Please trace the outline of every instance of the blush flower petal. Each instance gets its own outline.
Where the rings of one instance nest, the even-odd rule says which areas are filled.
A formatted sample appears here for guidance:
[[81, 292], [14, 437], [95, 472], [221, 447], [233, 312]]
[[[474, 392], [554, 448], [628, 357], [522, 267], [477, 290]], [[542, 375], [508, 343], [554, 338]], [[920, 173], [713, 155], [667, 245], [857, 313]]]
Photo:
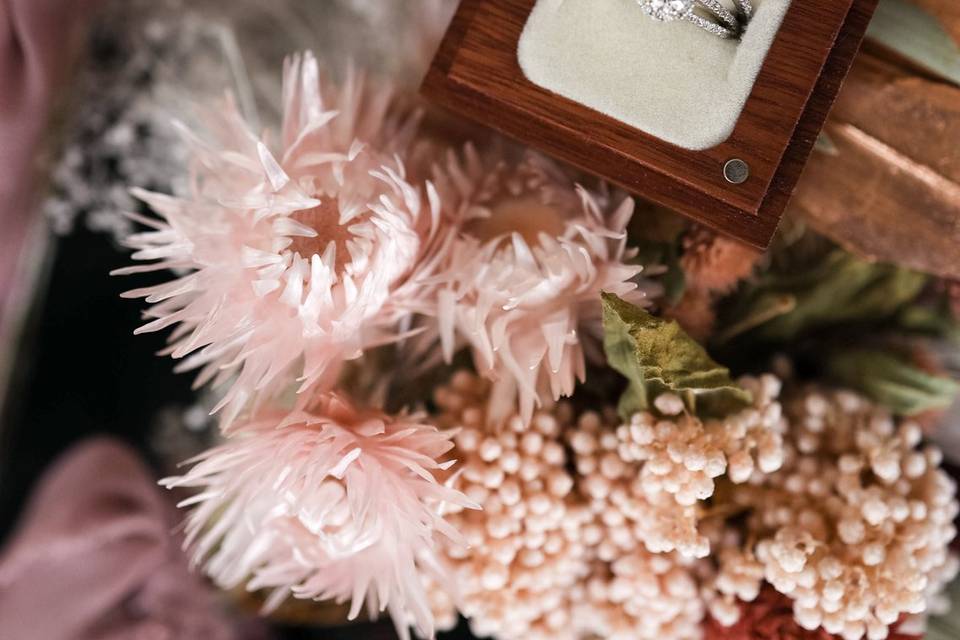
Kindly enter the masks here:
[[477, 507], [465, 495], [440, 483], [440, 477], [454, 462], [441, 460], [452, 447], [452, 434], [423, 423], [416, 414], [392, 417], [373, 410], [359, 410], [337, 395], [323, 394], [306, 409], [283, 416], [268, 416], [236, 428], [223, 445], [200, 455], [187, 475], [163, 480], [167, 487], [188, 487], [200, 490], [180, 506], [195, 505], [187, 521], [187, 544], [193, 548], [194, 558], [222, 588], [272, 589], [266, 608], [273, 608], [289, 596], [305, 599], [351, 601], [351, 618], [357, 616], [365, 602], [371, 615], [387, 609], [404, 638], [411, 623], [427, 638], [433, 635], [433, 619], [425, 590], [426, 579], [445, 587], [445, 579], [436, 561], [435, 541], [439, 536], [461, 544], [461, 535], [443, 520], [441, 509]]
[[518, 160], [494, 154], [481, 155], [468, 147], [462, 155], [451, 154], [445, 164], [436, 168], [435, 181], [445, 211], [462, 229], [441, 279], [437, 309], [440, 338], [447, 360], [461, 343], [470, 345], [477, 370], [496, 382], [490, 416], [494, 422], [508, 417], [517, 405], [526, 424], [542, 401], [571, 395], [577, 380], [584, 380], [588, 349], [598, 353], [596, 337], [601, 336], [600, 292], [612, 292], [643, 305], [647, 291], [637, 285], [642, 267], [632, 262], [635, 252], [626, 248], [626, 227], [635, 207], [632, 198], [588, 190], [576, 184], [562, 169], [542, 156], [530, 152]]
[[138, 331], [155, 331], [174, 326], [168, 354], [183, 359], [178, 370], [199, 370], [198, 383], [230, 383], [219, 408], [228, 406], [225, 425], [253, 401], [283, 392], [293, 379], [299, 381], [301, 389], [332, 386], [343, 364], [370, 347], [399, 340], [413, 304], [406, 298], [430, 291], [419, 279], [439, 245], [439, 205], [431, 186], [415, 187], [407, 176], [402, 158], [413, 137], [418, 115], [399, 111], [389, 89], [371, 86], [358, 74], [350, 73], [340, 89], [323, 80], [316, 60], [309, 54], [288, 59], [284, 73], [283, 122], [278, 144], [271, 145], [268, 136], [256, 137], [231, 100], [207, 119], [208, 139], [183, 131], [191, 147], [194, 179], [189, 193], [183, 197], [136, 191], [160, 219], [138, 218], [148, 229], [127, 239], [135, 258], [152, 264], [118, 270], [123, 273], [173, 269], [178, 275], [173, 281], [128, 292], [128, 297], [143, 297], [152, 305], [145, 315], [149, 321]]

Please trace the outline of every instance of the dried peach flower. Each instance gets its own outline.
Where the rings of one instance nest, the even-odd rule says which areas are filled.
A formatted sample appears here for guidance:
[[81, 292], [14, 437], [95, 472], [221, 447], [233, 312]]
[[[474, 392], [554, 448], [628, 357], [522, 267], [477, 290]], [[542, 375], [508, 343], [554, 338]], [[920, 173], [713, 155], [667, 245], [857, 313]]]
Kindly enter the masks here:
[[740, 281], [752, 273], [762, 254], [757, 250], [705, 227], [694, 226], [683, 239], [683, 253], [681, 257], [681, 264], [690, 286], [719, 295], [729, 294]]
[[680, 300], [664, 309], [664, 315], [677, 321], [693, 338], [702, 343], [709, 340], [716, 324], [716, 306], [718, 299], [732, 292], [741, 281], [752, 274], [762, 255], [759, 251], [737, 241], [718, 234], [712, 230], [695, 224], [687, 232], [683, 239], [683, 252], [680, 258], [680, 264], [685, 276], [686, 288]]
[[676, 304], [666, 307], [663, 312], [665, 317], [676, 320], [685, 331], [695, 340], [703, 344], [708, 342], [715, 328], [717, 317], [715, 296], [708, 291], [702, 289], [688, 287]]

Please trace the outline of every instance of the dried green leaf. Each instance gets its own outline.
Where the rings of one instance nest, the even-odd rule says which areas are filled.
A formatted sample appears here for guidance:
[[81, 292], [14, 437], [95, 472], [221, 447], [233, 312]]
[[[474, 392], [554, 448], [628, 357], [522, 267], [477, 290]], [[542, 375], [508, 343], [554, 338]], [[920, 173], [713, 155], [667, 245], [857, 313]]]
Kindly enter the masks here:
[[814, 266], [796, 273], [786, 269], [770, 272], [752, 286], [745, 288], [738, 300], [733, 301], [730, 312], [726, 316], [721, 335], [747, 333], [751, 336], [770, 341], [789, 341], [808, 331], [822, 327], [861, 321], [876, 322], [890, 317], [919, 294], [926, 281], [926, 276], [893, 265], [864, 261], [838, 249], [828, 254]]
[[948, 377], [935, 375], [919, 368], [897, 355], [886, 351], [869, 349], [852, 349], [835, 352], [828, 357], [826, 365], [827, 374], [837, 383], [862, 392], [900, 416], [914, 416], [928, 411], [949, 408], [960, 393], [960, 384]]
[[656, 317], [612, 294], [603, 294], [604, 345], [609, 364], [628, 379], [630, 385], [620, 400], [619, 411], [625, 419], [637, 411], [647, 409], [656, 395], [670, 391], [681, 397], [690, 411], [703, 415], [725, 415], [750, 405], [752, 396], [731, 379], [729, 371], [712, 360], [701, 345], [688, 336], [676, 322]]

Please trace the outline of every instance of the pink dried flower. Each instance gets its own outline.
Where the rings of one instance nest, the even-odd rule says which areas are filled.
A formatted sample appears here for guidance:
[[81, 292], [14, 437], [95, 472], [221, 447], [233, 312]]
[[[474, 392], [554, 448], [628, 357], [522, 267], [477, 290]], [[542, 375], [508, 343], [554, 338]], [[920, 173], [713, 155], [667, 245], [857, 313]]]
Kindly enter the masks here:
[[184, 274], [169, 282], [128, 292], [153, 304], [145, 315], [152, 320], [137, 331], [156, 331], [176, 324], [168, 352], [175, 358], [187, 357], [178, 370], [200, 369], [197, 384], [234, 379], [219, 408], [228, 404], [227, 425], [249, 401], [280, 392], [298, 376], [302, 390], [318, 384], [331, 385], [345, 360], [357, 357], [368, 347], [397, 340], [416, 300], [429, 291], [417, 276], [430, 272], [441, 241], [438, 235], [439, 207], [432, 187], [416, 188], [407, 180], [401, 154], [410, 144], [417, 117], [396, 114], [389, 88], [369, 88], [361, 77], [352, 73], [340, 91], [323, 81], [315, 58], [309, 54], [289, 58], [284, 71], [283, 124], [278, 144], [271, 148], [266, 138], [257, 138], [229, 99], [208, 127], [215, 141], [209, 143], [185, 131], [193, 153], [194, 180], [189, 195], [183, 198], [137, 191], [162, 219], [135, 218], [152, 229], [129, 237], [135, 259], [156, 262], [117, 271], [125, 273], [172, 269]]
[[284, 417], [268, 416], [236, 428], [224, 444], [201, 455], [186, 475], [163, 481], [167, 487], [198, 487], [201, 492], [181, 505], [196, 505], [187, 522], [188, 543], [194, 547], [194, 558], [218, 584], [228, 589], [246, 582], [248, 589], [273, 589], [266, 607], [273, 608], [289, 595], [307, 599], [352, 600], [351, 618], [357, 615], [365, 600], [371, 614], [387, 609], [404, 638], [411, 622], [426, 637], [432, 636], [434, 624], [424, 585], [425, 575], [443, 587], [447, 583], [436, 562], [436, 534], [461, 543], [460, 535], [439, 514], [446, 503], [461, 508], [477, 508], [465, 495], [440, 483], [437, 477], [454, 463], [440, 461], [452, 447], [451, 435], [424, 423], [418, 415], [388, 416], [374, 410], [357, 410], [336, 394], [323, 394], [309, 407]]
[[600, 292], [612, 292], [642, 305], [645, 294], [634, 280], [643, 268], [630, 262], [636, 253], [627, 249], [625, 229], [635, 207], [631, 197], [589, 192], [576, 184], [558, 166], [538, 154], [528, 153], [519, 162], [491, 154], [480, 156], [469, 146], [461, 157], [451, 153], [446, 164], [436, 169], [435, 182], [446, 212], [464, 230], [452, 250], [439, 295], [437, 318], [445, 357], [451, 358], [460, 338], [472, 348], [477, 369], [496, 384], [488, 417], [496, 423], [512, 413], [517, 396], [525, 424], [543, 399], [570, 396], [577, 381], [585, 376], [585, 353], [590, 337], [601, 335]]

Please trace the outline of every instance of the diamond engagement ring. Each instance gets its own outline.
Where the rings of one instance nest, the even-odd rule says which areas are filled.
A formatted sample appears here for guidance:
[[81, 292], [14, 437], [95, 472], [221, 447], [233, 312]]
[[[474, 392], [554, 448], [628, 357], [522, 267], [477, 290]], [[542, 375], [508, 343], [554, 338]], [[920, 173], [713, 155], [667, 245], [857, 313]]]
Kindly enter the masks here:
[[686, 20], [711, 33], [723, 38], [739, 38], [751, 17], [753, 12], [751, 0], [735, 0], [736, 10], [730, 10], [719, 0], [636, 0], [647, 15], [659, 21], [666, 22], [680, 20]]

